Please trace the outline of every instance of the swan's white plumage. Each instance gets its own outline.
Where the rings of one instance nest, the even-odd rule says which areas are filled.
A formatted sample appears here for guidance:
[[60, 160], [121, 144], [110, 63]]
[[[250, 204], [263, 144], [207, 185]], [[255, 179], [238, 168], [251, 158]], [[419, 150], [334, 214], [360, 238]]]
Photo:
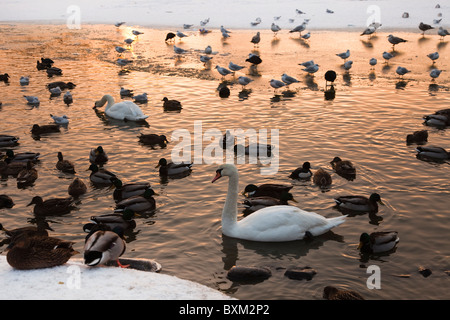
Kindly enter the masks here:
[[346, 216], [341, 216], [334, 218], [326, 218], [314, 212], [308, 212], [296, 207], [287, 205], [280, 205], [268, 207], [258, 210], [237, 222], [237, 204], [239, 180], [238, 173], [236, 166], [229, 164], [219, 166], [220, 176], [229, 176], [229, 181], [228, 192], [222, 215], [222, 232], [226, 235], [235, 238], [254, 241], [269, 242], [277, 242], [299, 240], [303, 239], [307, 231], [314, 236], [322, 234], [339, 225], [345, 221]]
[[139, 106], [134, 103], [130, 101], [123, 101], [116, 103], [115, 102], [113, 97], [109, 95], [104, 95], [101, 100], [96, 102], [95, 105], [97, 107], [102, 107], [106, 102], [108, 103], [105, 109], [106, 115], [114, 119], [121, 120], [140, 121], [146, 119], [148, 116], [143, 113]]

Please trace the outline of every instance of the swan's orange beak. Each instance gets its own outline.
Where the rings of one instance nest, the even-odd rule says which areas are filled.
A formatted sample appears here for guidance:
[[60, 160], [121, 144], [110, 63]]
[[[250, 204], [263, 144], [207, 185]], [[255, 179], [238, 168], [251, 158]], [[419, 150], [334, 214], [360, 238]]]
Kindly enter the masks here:
[[215, 177], [214, 178], [211, 182], [212, 183], [216, 181], [217, 180], [222, 177], [221, 173], [219, 172], [217, 172]]

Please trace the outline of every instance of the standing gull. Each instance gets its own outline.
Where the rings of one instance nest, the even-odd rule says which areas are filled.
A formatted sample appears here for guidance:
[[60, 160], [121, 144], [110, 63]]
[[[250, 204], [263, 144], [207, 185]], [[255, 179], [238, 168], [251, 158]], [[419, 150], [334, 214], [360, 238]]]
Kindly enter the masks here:
[[131, 45], [134, 41], [134, 39], [128, 38], [123, 41], [129, 46], [131, 46]]
[[284, 83], [285, 83], [288, 88], [289, 88], [289, 85], [293, 83], [298, 83], [300, 82], [296, 79], [284, 73], [283, 75], [282, 73], [282, 78], [281, 78]]
[[174, 52], [178, 55], [180, 55], [186, 53], [186, 50], [183, 49], [174, 45], [173, 50], [174, 48]]
[[311, 75], [315, 73], [319, 70], [319, 66], [318, 64], [314, 64], [314, 65], [309, 66], [303, 69], [303, 71], [309, 72], [307, 73]]
[[253, 80], [249, 78], [244, 76], [240, 76], [238, 79], [238, 82], [241, 86], [242, 84], [243, 90], [244, 90], [246, 86], [250, 83], [254, 81], [255, 80]]
[[369, 35], [369, 38], [371, 38], [373, 34], [376, 30], [376, 28], [371, 26], [367, 27], [360, 35], [361, 36], [365, 35]]
[[396, 45], [403, 42], [407, 42], [408, 41], [399, 37], [393, 36], [391, 33], [388, 37], [388, 41], [393, 45], [393, 49], [395, 49], [395, 45]]
[[425, 33], [425, 31], [432, 29], [434, 29], [434, 27], [432, 27], [432, 26], [428, 24], [423, 24], [425, 23], [421, 22], [420, 21], [419, 28], [422, 32], [422, 35], [426, 34]]
[[441, 26], [440, 28], [439, 26], [438, 33], [439, 37], [440, 35], [440, 40], [443, 40], [446, 35], [450, 35], [449, 31], [446, 29], [445, 29]]
[[309, 32], [305, 34], [300, 37], [305, 40], [306, 40], [310, 38], [311, 37], [311, 33]]
[[137, 30], [132, 30], [133, 35], [137, 36], [138, 38], [139, 35], [144, 34], [144, 33]]
[[369, 62], [369, 65], [370, 63], [372, 70], [374, 67], [377, 63], [377, 59], [375, 58], [371, 58]]
[[272, 23], [271, 28], [271, 30], [274, 34], [275, 37], [277, 34], [281, 29], [279, 26], [274, 23]]
[[299, 32], [299, 33], [301, 37], [301, 32], [305, 30], [306, 28], [306, 22], [301, 23], [303, 24], [297, 26], [289, 31], [289, 33]]
[[203, 62], [204, 66], [206, 66], [206, 64], [213, 58], [208, 56], [202, 55], [200, 57], [200, 61]]
[[354, 61], [348, 60], [350, 61], [346, 61], [343, 66], [346, 71], [349, 71], [351, 69], [353, 62]]
[[182, 32], [178, 31], [176, 32], [176, 36], [180, 38], [180, 40], [185, 37], [187, 37], [187, 35]]
[[439, 77], [439, 76], [442, 71], [443, 70], [436, 69], [434, 69], [430, 71], [430, 76], [431, 76], [433, 80]]
[[228, 30], [223, 27], [223, 25], [221, 25], [220, 29], [221, 33], [230, 33], [232, 32]]
[[303, 66], [306, 67], [313, 66], [315, 64], [313, 60], [311, 60], [298, 64]]
[[385, 63], [388, 63], [389, 60], [394, 57], [391, 53], [387, 52], [383, 52], [383, 54], [382, 55], [385, 60]]
[[429, 57], [433, 62], [434, 65], [435, 61], [436, 60], [439, 58], [439, 53], [437, 52], [433, 52], [435, 53], [431, 53], [426, 56]]
[[271, 79], [270, 82], [269, 81], [271, 87], [275, 89], [274, 91], [275, 91], [280, 88], [285, 86], [285, 83], [281, 81], [275, 79]]
[[233, 73], [242, 69], [246, 67], [235, 64], [234, 63], [230, 61], [228, 67], [232, 72], [233, 70]]
[[345, 61], [348, 57], [349, 59], [350, 53], [350, 49], [349, 51], [348, 48], [346, 52], [335, 54], [344, 60]]
[[115, 26], [119, 28], [121, 26], [127, 22], [118, 22], [114, 24], [116, 25]]
[[218, 65], [216, 65], [215, 69], [217, 69], [217, 71], [223, 76], [221, 77], [225, 77], [225, 76], [233, 73], [233, 72], [223, 67], [221, 67]]
[[411, 72], [411, 71], [404, 67], [399, 66], [396, 70], [396, 73], [403, 77], [405, 74]]
[[254, 44], [255, 47], [258, 46], [261, 39], [260, 36], [260, 32], [257, 32], [257, 34], [253, 36], [250, 42]]

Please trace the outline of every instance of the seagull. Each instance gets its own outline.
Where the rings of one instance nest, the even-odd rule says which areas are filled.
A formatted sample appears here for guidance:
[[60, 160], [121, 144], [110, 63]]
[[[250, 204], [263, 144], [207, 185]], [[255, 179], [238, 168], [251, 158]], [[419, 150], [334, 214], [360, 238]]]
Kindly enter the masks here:
[[72, 103], [73, 102], [73, 98], [71, 93], [72, 92], [68, 91], [64, 94], [63, 99], [63, 101], [68, 105]]
[[369, 35], [369, 39], [376, 30], [376, 28], [372, 26], [370, 26], [364, 30], [360, 35], [361, 36], [365, 35]]
[[346, 61], [343, 66], [345, 67], [343, 68], [347, 71], [351, 69], [353, 62], [354, 61], [348, 60], [350, 61]]
[[259, 43], [261, 39], [260, 36], [260, 32], [257, 32], [257, 34], [253, 36], [250, 42], [254, 44], [254, 46], [257, 46]]
[[432, 26], [428, 24], [423, 24], [425, 23], [421, 22], [420, 21], [419, 28], [422, 32], [423, 36], [425, 32], [426, 31], [432, 29], [434, 29], [434, 27], [432, 27]]
[[133, 35], [138, 36], [142, 34], [143, 34], [145, 33], [136, 30], [132, 30]]
[[133, 97], [134, 101], [138, 103], [147, 103], [148, 101], [147, 93], [144, 93]]
[[39, 99], [37, 98], [39, 97], [33, 96], [24, 96], [27, 101], [28, 104], [32, 105], [36, 105], [40, 103]]
[[255, 80], [253, 80], [249, 78], [244, 76], [240, 76], [238, 79], [238, 83], [242, 85], [244, 90], [245, 86], [254, 81]]
[[433, 52], [435, 53], [431, 53], [426, 56], [429, 57], [433, 62], [434, 65], [435, 61], [436, 60], [439, 58], [439, 53], [437, 52]]
[[439, 77], [439, 76], [442, 71], [443, 70], [436, 69], [434, 69], [430, 71], [430, 75], [433, 79], [433, 80]]
[[299, 14], [305, 14], [305, 12], [300, 11], [302, 10], [296, 9], [296, 13]]
[[121, 86], [120, 93], [121, 97], [132, 96], [133, 96], [133, 90], [126, 89], [122, 87]]
[[440, 28], [439, 26], [438, 32], [438, 36], [439, 34], [441, 38], [439, 39], [442, 40], [443, 40], [446, 35], [450, 35], [449, 31], [446, 29], [445, 29], [441, 26]]
[[116, 25], [114, 26], [119, 27], [126, 23], [127, 22], [118, 22], [114, 24]]
[[123, 41], [130, 46], [134, 41], [134, 39], [128, 38]]
[[185, 29], [189, 29], [194, 25], [192, 24], [183, 24], [183, 28]]
[[221, 33], [230, 33], [232, 32], [228, 30], [223, 27], [223, 25], [221, 25], [220, 29]]
[[288, 32], [290, 33], [297, 32], [301, 35], [301, 32], [305, 30], [306, 28], [306, 22], [301, 23], [303, 24], [297, 26]]
[[281, 78], [284, 83], [289, 87], [290, 84], [294, 83], [298, 83], [299, 81], [296, 79], [286, 74], [282, 74], [282, 78]]
[[221, 67], [218, 65], [216, 65], [215, 70], [216, 68], [218, 72], [224, 77], [229, 74], [232, 74], [233, 72], [225, 68]]
[[348, 50], [346, 52], [335, 54], [338, 56], [343, 59], [344, 59], [344, 62], [348, 57], [349, 59], [350, 54], [350, 50], [346, 49]]
[[441, 22], [442, 18], [440, 19], [435, 19], [433, 20], [433, 24], [439, 24]]
[[212, 50], [211, 45], [210, 47], [209, 45], [205, 48], [204, 53], [209, 54], [213, 53], [212, 52]]
[[54, 121], [56, 124], [60, 125], [64, 125], [69, 123], [69, 118], [65, 115], [61, 116], [57, 116], [50, 114], [50, 116]]
[[176, 36], [177, 36], [181, 39], [185, 37], [187, 37], [187, 35], [179, 31], [176, 31]]
[[174, 45], [173, 48], [175, 53], [177, 54], [181, 54], [186, 53], [186, 50], [183, 49]]
[[55, 88], [50, 88], [49, 90], [52, 96], [57, 96], [61, 95], [62, 91], [60, 88], [61, 87], [53, 87]]
[[327, 14], [328, 13], [332, 13], [330, 14], [334, 13], [334, 11], [330, 9], [326, 9]]
[[222, 37], [225, 39], [230, 37], [230, 35], [226, 32], [222, 32]]
[[319, 66], [318, 64], [314, 64], [314, 65], [309, 66], [303, 69], [303, 71], [305, 71], [309, 73], [307, 74], [312, 74], [318, 71], [319, 70]]
[[262, 21], [260, 17], [257, 17], [254, 22], [251, 22], [251, 25], [254, 26], [255, 26], [261, 23], [261, 21]]
[[393, 50], [395, 46], [396, 45], [403, 42], [407, 42], [408, 41], [399, 37], [393, 36], [391, 33], [388, 37], [388, 41], [393, 45]]
[[128, 49], [118, 46], [116, 46], [115, 49], [119, 54], [121, 54], [126, 51], [128, 50]]
[[373, 68], [377, 63], [377, 59], [375, 58], [371, 58], [369, 62], [369, 64], [372, 66], [372, 70]]
[[313, 66], [315, 64], [313, 60], [309, 60], [311, 61], [308, 61], [298, 64], [301, 65], [305, 67]]
[[24, 86], [25, 85], [29, 85], [29, 77], [22, 76], [19, 81], [20, 85]]
[[385, 60], [385, 63], [388, 63], [388, 59], [389, 60], [394, 57], [391, 53], [387, 52], [383, 52], [383, 54], [382, 55]]
[[211, 19], [208, 18], [206, 19], [205, 19], [201, 21], [200, 20], [200, 25], [203, 26], [205, 26], [208, 22], [209, 24], [209, 20]]
[[275, 79], [272, 79], [269, 81], [271, 88], [272, 86], [275, 90], [285, 86], [285, 83], [281, 81]]
[[230, 61], [228, 67], [229, 69], [233, 71], [233, 72], [238, 71], [246, 67], [242, 66], [240, 66]]
[[412, 72], [404, 67], [399, 66], [396, 70], [396, 73], [403, 77], [405, 74], [410, 72]]
[[206, 64], [213, 58], [208, 56], [202, 55], [200, 57], [200, 61], [204, 63], [205, 67], [206, 65]]
[[262, 60], [258, 55], [251, 53], [250, 52], [249, 57], [244, 61], [252, 63], [253, 65], [257, 65], [263, 62], [262, 61]]
[[279, 30], [280, 32], [281, 28], [277, 25], [274, 23], [272, 23], [271, 27], [271, 31], [274, 32], [274, 36], [276, 36]]
[[309, 39], [311, 35], [309, 31], [307, 34], [306, 32], [306, 34], [301, 36], [301, 38], [305, 39], [305, 40]]
[[117, 61], [116, 61], [118, 65], [122, 66], [120, 67], [124, 67], [133, 61], [126, 59], [119, 59], [121, 58], [117, 59]]

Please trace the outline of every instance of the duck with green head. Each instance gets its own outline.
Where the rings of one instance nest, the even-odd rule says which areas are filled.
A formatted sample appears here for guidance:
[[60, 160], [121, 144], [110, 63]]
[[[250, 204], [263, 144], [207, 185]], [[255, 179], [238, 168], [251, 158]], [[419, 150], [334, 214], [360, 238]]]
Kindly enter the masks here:
[[84, 263], [89, 266], [93, 266], [104, 265], [110, 261], [116, 261], [119, 266], [125, 268], [129, 266], [123, 265], [119, 262], [119, 257], [122, 256], [126, 249], [126, 244], [122, 236], [123, 230], [116, 227], [113, 231], [105, 230], [99, 230], [95, 232], [89, 237], [86, 239], [84, 249]]
[[159, 172], [160, 176], [173, 176], [185, 174], [191, 172], [192, 163], [179, 163], [177, 164], [172, 162], [168, 162], [165, 158], [161, 158], [158, 163], [157, 167], [155, 168], [159, 168]]
[[144, 212], [149, 212], [155, 210], [156, 206], [156, 201], [152, 196], [157, 195], [152, 188], [145, 189], [144, 195], [137, 196], [133, 196], [127, 199], [125, 199], [117, 203], [116, 206], [115, 212], [120, 212], [129, 209], [135, 212], [141, 213]]
[[100, 168], [95, 164], [91, 164], [88, 170], [91, 170], [90, 179], [91, 182], [95, 184], [107, 186], [108, 185], [112, 185], [112, 178], [118, 178], [115, 174], [108, 170], [104, 168]]
[[242, 194], [248, 197], [253, 197], [268, 196], [276, 198], [281, 200], [281, 195], [285, 192], [289, 192], [294, 186], [280, 184], [268, 183], [266, 184], [262, 184], [258, 186], [254, 184], [248, 184], [245, 188]]
[[381, 199], [381, 196], [377, 193], [372, 193], [369, 198], [362, 196], [356, 195], [346, 196], [342, 196], [334, 199], [336, 203], [337, 208], [341, 209], [354, 211], [374, 213], [378, 212], [378, 204], [384, 205]]
[[370, 253], [368, 254], [387, 252], [395, 248], [400, 239], [399, 239], [397, 231], [380, 231], [378, 232], [374, 232], [369, 235], [368, 233], [362, 233], [360, 237], [358, 248], [362, 253]]
[[89, 161], [94, 164], [101, 165], [105, 164], [108, 160], [109, 159], [107, 154], [104, 150], [102, 146], [98, 146], [97, 148], [91, 149], [89, 156]]
[[298, 202], [294, 198], [292, 194], [288, 192], [283, 192], [280, 197], [280, 199], [274, 197], [266, 196], [254, 197], [248, 198], [244, 200], [243, 204], [245, 208], [245, 213], [254, 212], [260, 209], [271, 206], [280, 205], [289, 205], [288, 201]]
[[146, 190], [151, 187], [150, 182], [138, 182], [125, 184], [119, 179], [115, 177], [111, 179], [113, 186], [115, 189], [113, 193], [113, 198], [117, 201], [121, 201], [125, 199], [129, 198], [133, 196], [143, 195]]
[[86, 232], [90, 232], [95, 225], [106, 225], [111, 231], [117, 227], [122, 228], [120, 229], [127, 230], [132, 229], [136, 227], [136, 223], [133, 219], [138, 216], [133, 210], [129, 208], [125, 208], [122, 213], [115, 213], [96, 216], [92, 216], [90, 219], [91, 223], [88, 223], [83, 226], [83, 230]]

